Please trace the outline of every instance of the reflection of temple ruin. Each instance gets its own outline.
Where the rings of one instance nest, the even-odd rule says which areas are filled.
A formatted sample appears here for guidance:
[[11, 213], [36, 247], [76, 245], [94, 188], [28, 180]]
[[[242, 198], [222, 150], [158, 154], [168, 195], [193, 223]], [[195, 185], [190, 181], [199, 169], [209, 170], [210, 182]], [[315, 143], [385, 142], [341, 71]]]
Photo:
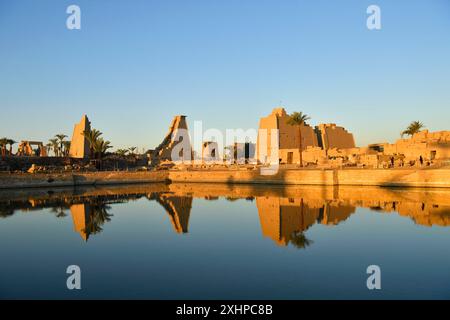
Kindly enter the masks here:
[[270, 238], [280, 245], [287, 245], [295, 234], [304, 232], [311, 226], [317, 222], [319, 223], [336, 225], [340, 222], [347, 219], [351, 214], [355, 212], [355, 207], [347, 205], [342, 205], [330, 203], [320, 200], [311, 200], [300, 198], [262, 197], [257, 197], [256, 201], [263, 235]]
[[157, 202], [166, 210], [169, 216], [174, 229], [178, 233], [188, 233], [188, 228], [190, 213], [192, 205], [193, 198], [188, 196], [175, 196], [171, 195], [161, 194], [156, 197]]
[[[73, 204], [70, 207], [71, 214], [73, 221], [74, 231], [80, 234], [83, 240], [87, 241], [90, 235], [101, 232], [102, 230], [101, 226], [107, 221], [109, 221], [110, 216], [107, 212], [108, 208], [105, 203], [100, 203], [96, 202], [92, 203], [88, 202]], [[164, 193], [158, 194], [151, 193], [149, 199], [152, 200], [156, 200], [166, 211], [170, 218], [170, 220], [174, 229], [177, 233], [187, 233], [191, 208], [192, 208], [192, 197], [186, 196], [172, 196], [174, 195]]]
[[70, 207], [70, 209], [73, 221], [74, 231], [78, 233], [79, 233], [83, 240], [87, 241], [89, 237], [89, 235], [86, 231], [87, 221], [89, 220], [90, 212], [90, 205], [86, 203], [83, 203], [79, 204], [75, 204]]
[[[324, 225], [336, 225], [348, 219], [357, 207], [369, 208], [374, 214], [397, 213], [414, 221], [416, 225], [450, 227], [450, 189], [410, 189], [367, 187], [363, 188], [347, 187], [293, 186], [272, 186], [268, 188], [263, 186], [218, 184], [180, 184], [174, 183], [169, 185], [162, 184], [118, 186], [116, 187], [79, 189], [75, 192], [62, 189], [50, 193], [39, 190], [29, 190], [16, 193], [0, 192], [0, 220], [9, 218], [20, 212], [35, 212], [45, 208], [55, 208], [54, 213], [57, 218], [58, 211], [70, 209], [74, 230], [86, 241], [93, 235], [102, 231], [102, 226], [113, 217], [108, 212], [110, 204], [127, 202], [143, 198], [156, 201], [165, 209], [176, 233], [187, 233], [193, 198], [210, 199], [224, 199], [231, 201], [256, 198], [256, 203], [263, 235], [282, 245], [298, 243], [298, 236], [316, 223]], [[229, 210], [234, 210], [231, 205]]]
[[440, 226], [444, 227], [450, 225], [450, 205], [443, 205], [421, 202], [382, 202], [374, 203], [370, 202], [358, 202], [365, 207], [369, 207], [371, 210], [387, 213], [397, 213], [401, 216], [407, 217], [413, 220], [415, 224], [428, 227], [435, 226]]
[[70, 209], [74, 225], [74, 230], [79, 233], [86, 242], [91, 234], [96, 234], [102, 232], [102, 226], [107, 222], [111, 220], [112, 215], [107, 212], [110, 208], [105, 202], [95, 199], [91, 202], [88, 202], [79, 204], [75, 204], [71, 205]]

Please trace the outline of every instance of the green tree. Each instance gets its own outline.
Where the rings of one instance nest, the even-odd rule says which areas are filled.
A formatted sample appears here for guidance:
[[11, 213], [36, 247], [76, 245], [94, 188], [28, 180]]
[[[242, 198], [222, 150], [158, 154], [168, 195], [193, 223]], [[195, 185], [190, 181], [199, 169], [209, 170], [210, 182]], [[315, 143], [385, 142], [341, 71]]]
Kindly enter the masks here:
[[54, 136], [57, 140], [59, 144], [59, 152], [58, 152], [60, 156], [63, 156], [63, 148], [65, 140], [63, 139], [67, 138], [67, 135], [63, 134], [58, 134]]
[[90, 158], [93, 159], [94, 157], [94, 149], [98, 139], [99, 139], [102, 134], [103, 133], [96, 129], [92, 129], [88, 131], [84, 131], [83, 134], [87, 140], [89, 144], [90, 154]]
[[70, 141], [64, 141], [63, 143], [64, 151], [64, 155], [66, 156], [70, 155], [69, 154], [71, 143]]
[[110, 141], [106, 141], [102, 138], [98, 138], [95, 143], [94, 146], [94, 151], [96, 158], [100, 159], [104, 156], [108, 149], [112, 148], [111, 144], [110, 146]]
[[402, 132], [401, 134], [402, 138], [404, 135], [414, 136], [413, 135], [419, 132], [425, 127], [424, 124], [419, 121], [414, 121], [413, 120], [407, 128], [407, 129]]
[[302, 140], [301, 127], [307, 123], [305, 122], [311, 118], [305, 114], [301, 112], [293, 112], [289, 117], [287, 121], [287, 124], [298, 127], [299, 135], [299, 151], [300, 163], [300, 167], [303, 167], [302, 150]]
[[131, 147], [127, 150], [129, 150], [131, 155], [134, 155], [134, 151], [138, 148], [136, 147]]
[[120, 156], [122, 157], [126, 156], [126, 155], [128, 152], [128, 150], [124, 149], [117, 149], [115, 153]]

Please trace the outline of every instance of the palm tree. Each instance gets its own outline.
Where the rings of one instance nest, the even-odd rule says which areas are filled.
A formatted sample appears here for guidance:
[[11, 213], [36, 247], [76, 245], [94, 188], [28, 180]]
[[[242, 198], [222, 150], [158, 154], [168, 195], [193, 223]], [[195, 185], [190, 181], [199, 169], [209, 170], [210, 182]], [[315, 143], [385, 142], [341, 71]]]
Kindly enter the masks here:
[[120, 156], [123, 157], [127, 155], [125, 154], [129, 151], [125, 149], [118, 149], [115, 153]]
[[91, 159], [94, 158], [94, 147], [97, 141], [103, 133], [96, 129], [90, 129], [92, 130], [84, 131], [83, 134], [89, 143], [90, 153], [90, 157]]
[[59, 151], [61, 156], [63, 155], [63, 151], [64, 139], [68, 136], [64, 134], [59, 134], [55, 135], [55, 137], [58, 141], [59, 143]]
[[110, 141], [106, 141], [102, 138], [98, 138], [95, 143], [94, 146], [94, 152], [97, 158], [101, 159], [107, 151], [109, 149], [113, 147], [110, 145]]
[[127, 150], [129, 150], [131, 155], [134, 155], [134, 151], [138, 148], [136, 147], [131, 147]]
[[55, 137], [55, 139], [51, 139], [49, 140], [49, 144], [50, 144], [53, 150], [55, 157], [57, 157], [59, 153], [59, 146], [58, 141]]
[[424, 124], [419, 121], [415, 121], [411, 122], [407, 129], [402, 132], [401, 134], [402, 138], [404, 135], [414, 136], [413, 135], [421, 131], [421, 129], [425, 127]]
[[70, 155], [69, 154], [71, 143], [70, 141], [63, 141], [64, 151], [64, 155], [66, 156]]
[[299, 135], [299, 149], [300, 163], [300, 167], [303, 167], [302, 150], [302, 141], [301, 126], [305, 125], [307, 120], [310, 120], [310, 117], [305, 114], [301, 112], [293, 112], [289, 117], [287, 121], [287, 124], [298, 127]]

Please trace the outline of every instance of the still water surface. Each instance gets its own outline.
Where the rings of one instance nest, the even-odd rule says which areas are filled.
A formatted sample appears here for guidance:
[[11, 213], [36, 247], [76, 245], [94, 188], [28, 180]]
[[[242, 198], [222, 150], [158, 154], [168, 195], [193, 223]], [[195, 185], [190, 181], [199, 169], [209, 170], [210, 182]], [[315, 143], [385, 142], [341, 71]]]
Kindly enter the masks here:
[[[211, 184], [154, 184], [103, 188], [8, 191], [0, 191], [0, 298], [63, 298], [226, 299], [412, 299], [421, 298], [450, 299], [450, 190], [325, 187], [288, 187]], [[374, 264], [380, 266], [382, 289], [373, 291], [366, 289], [366, 267]], [[80, 265], [82, 289], [69, 291], [66, 286], [66, 268], [70, 265]]]

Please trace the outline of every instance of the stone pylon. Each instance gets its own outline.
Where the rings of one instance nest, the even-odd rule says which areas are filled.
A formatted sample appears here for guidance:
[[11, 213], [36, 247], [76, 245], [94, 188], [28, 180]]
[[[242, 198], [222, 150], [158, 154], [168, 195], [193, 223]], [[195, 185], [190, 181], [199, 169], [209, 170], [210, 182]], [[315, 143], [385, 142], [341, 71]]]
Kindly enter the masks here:
[[90, 153], [90, 149], [89, 142], [83, 134], [86, 131], [90, 131], [90, 123], [88, 117], [84, 114], [80, 122], [75, 125], [73, 133], [69, 152], [69, 156], [73, 158], [88, 158]]
[[[188, 129], [185, 115], [179, 115], [174, 117], [169, 128], [169, 130], [165, 137], [159, 146], [155, 149], [153, 154], [152, 165], [155, 165], [165, 160], [173, 161], [172, 156], [172, 151], [175, 146], [180, 143], [180, 130], [184, 130], [187, 132]], [[185, 154], [181, 157], [184, 159], [193, 159], [192, 148], [190, 141], [185, 141], [183, 146], [186, 146], [186, 150], [182, 149]], [[182, 134], [181, 138], [184, 138]]]

